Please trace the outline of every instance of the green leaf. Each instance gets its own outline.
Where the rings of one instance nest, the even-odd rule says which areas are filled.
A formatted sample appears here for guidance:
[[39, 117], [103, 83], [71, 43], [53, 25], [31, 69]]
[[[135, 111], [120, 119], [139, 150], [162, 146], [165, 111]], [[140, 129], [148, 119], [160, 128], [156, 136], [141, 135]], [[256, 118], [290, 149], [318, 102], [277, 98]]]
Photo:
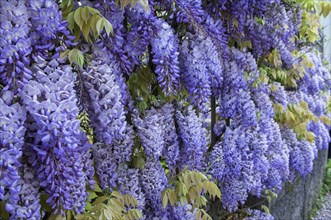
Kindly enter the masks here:
[[111, 195], [111, 196], [115, 197], [119, 199], [122, 199], [123, 197], [123, 196], [120, 192], [116, 191], [113, 191]]
[[264, 205], [261, 206], [261, 207], [264, 211], [266, 213], [269, 215], [270, 215], [270, 211], [268, 207]]
[[91, 41], [89, 36], [91, 28], [91, 23], [89, 22], [81, 28], [83, 29], [81, 30], [83, 35], [85, 39], [88, 43], [92, 43], [92, 41]]
[[71, 32], [72, 34], [73, 32], [73, 31], [75, 24], [74, 16], [74, 12], [70, 12], [68, 15], [67, 19], [68, 21], [68, 27]]
[[85, 23], [86, 25], [89, 19], [90, 14], [89, 9], [89, 7], [83, 7], [81, 13], [81, 17], [82, 19]]
[[89, 199], [91, 200], [98, 197], [98, 195], [94, 192], [92, 192], [94, 191], [90, 192]]
[[101, 18], [96, 22], [96, 29], [98, 36], [101, 32], [101, 31], [103, 28], [105, 24], [104, 25], [104, 20], [105, 19]]
[[80, 27], [81, 31], [84, 24], [84, 21], [82, 20], [81, 15], [82, 8], [78, 8], [74, 13], [74, 19], [75, 23]]
[[84, 63], [84, 57], [81, 51], [75, 48], [73, 49], [68, 53], [68, 57], [71, 64], [73, 64], [74, 63], [80, 67], [82, 67]]
[[96, 192], [102, 192], [102, 190], [98, 184], [96, 182], [94, 185], [95, 190], [94, 188], [95, 193]]
[[104, 25], [107, 35], [109, 36], [111, 32], [113, 35], [113, 28], [110, 22], [106, 19], [104, 19]]
[[167, 191], [163, 191], [165, 192], [162, 192], [162, 203], [164, 208], [166, 208], [168, 204], [168, 195]]
[[105, 219], [109, 220], [113, 219], [112, 213], [107, 209], [104, 209], [103, 212]]
[[98, 198], [93, 202], [93, 205], [96, 205], [101, 204], [107, 200], [109, 198], [106, 196], [102, 196]]

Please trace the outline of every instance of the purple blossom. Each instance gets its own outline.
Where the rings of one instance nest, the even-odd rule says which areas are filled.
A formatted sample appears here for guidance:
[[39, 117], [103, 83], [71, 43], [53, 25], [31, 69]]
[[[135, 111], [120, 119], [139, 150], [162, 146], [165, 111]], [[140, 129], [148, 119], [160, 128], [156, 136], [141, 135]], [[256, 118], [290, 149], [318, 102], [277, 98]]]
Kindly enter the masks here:
[[248, 209], [247, 211], [249, 215], [249, 217], [246, 217], [245, 220], [274, 220], [274, 217], [270, 214], [268, 214], [259, 210], [255, 209], [251, 210], [253, 209]]
[[29, 56], [31, 53], [31, 42], [29, 34], [31, 24], [29, 20], [30, 18], [30, 14], [25, 1], [16, 0], [10, 1], [5, 0], [0, 2], [0, 18], [1, 22], [0, 31], [0, 47], [1, 51], [0, 56], [0, 82], [5, 85], [4, 90], [8, 89], [14, 91], [20, 90], [32, 77], [32, 73], [29, 68], [30, 62]]
[[164, 132], [163, 130], [164, 140], [164, 146], [162, 154], [165, 158], [168, 166], [170, 170], [174, 169], [179, 159], [179, 138], [176, 132], [175, 121], [175, 110], [172, 104], [164, 104], [166, 105], [162, 106], [160, 110], [164, 118], [163, 122], [164, 126]]
[[142, 184], [142, 188], [145, 195], [146, 201], [146, 205], [145, 212], [147, 219], [159, 218], [160, 219], [168, 215], [162, 204], [162, 197], [161, 193], [167, 186], [167, 179], [164, 171], [161, 165], [159, 160], [156, 160], [152, 158], [147, 158], [146, 164], [144, 169], [142, 170], [140, 179]]
[[141, 118], [137, 109], [134, 113], [134, 124], [137, 129], [139, 137], [145, 153], [148, 157], [153, 158], [156, 160], [161, 156], [164, 148], [164, 131], [163, 124], [164, 116], [159, 112], [153, 108], [149, 110], [146, 110], [144, 118]]
[[20, 169], [20, 175], [21, 177], [17, 184], [18, 184], [20, 188], [19, 195], [19, 203], [11, 207], [15, 209], [11, 216], [11, 219], [41, 219], [42, 215], [41, 215], [40, 192], [39, 194], [40, 187], [38, 179], [34, 170], [25, 163]]
[[182, 147], [180, 151], [180, 167], [183, 168], [187, 166], [189, 170], [200, 170], [202, 167], [204, 158], [204, 154], [207, 150], [206, 142], [205, 131], [202, 125], [201, 119], [197, 116], [195, 111], [192, 106], [187, 107], [181, 110], [177, 110], [176, 115], [176, 121], [178, 125], [179, 136], [179, 140]]
[[0, 200], [5, 201], [6, 203], [6, 211], [12, 214], [15, 212], [15, 207], [18, 203], [20, 199], [19, 195], [20, 191], [20, 179], [19, 167], [21, 166], [20, 159], [22, 155], [22, 147], [24, 143], [24, 137], [26, 129], [23, 125], [26, 119], [26, 111], [24, 107], [17, 103], [13, 103], [13, 93], [9, 91], [4, 91], [0, 93], [0, 106], [1, 110], [0, 115], [0, 168], [1, 172], [0, 179]]
[[169, 24], [161, 20], [156, 21], [156, 25], [160, 27], [157, 32], [155, 37], [151, 42], [152, 48], [153, 60], [152, 60], [155, 65], [155, 72], [157, 75], [157, 79], [162, 89], [165, 94], [175, 94], [179, 87], [178, 83], [179, 79], [179, 63], [178, 58], [179, 54], [178, 49], [178, 42], [177, 37], [174, 33], [174, 31]]
[[21, 97], [28, 111], [35, 122], [36, 130], [34, 137], [34, 141], [31, 145], [32, 149], [36, 152], [36, 157], [32, 165], [37, 171], [37, 175], [41, 186], [49, 196], [47, 203], [51, 205], [54, 210], [63, 214], [65, 210], [75, 210], [76, 213], [80, 213], [84, 210], [86, 197], [87, 197], [86, 186], [87, 181], [92, 184], [93, 172], [85, 169], [91, 166], [91, 161], [88, 155], [90, 147], [85, 134], [80, 129], [80, 123], [77, 118], [79, 111], [76, 104], [77, 100], [74, 88], [74, 83], [75, 79], [70, 66], [60, 65], [55, 59], [53, 61], [35, 66], [37, 74], [38, 81], [31, 81], [24, 86]]
[[143, 192], [142, 191], [141, 184], [139, 180], [140, 172], [136, 169], [129, 169], [125, 166], [120, 166], [118, 170], [119, 176], [117, 182], [119, 190], [122, 194], [128, 194], [132, 196], [137, 200], [138, 204], [137, 208], [142, 211], [143, 209], [144, 211], [145, 201], [145, 196]]

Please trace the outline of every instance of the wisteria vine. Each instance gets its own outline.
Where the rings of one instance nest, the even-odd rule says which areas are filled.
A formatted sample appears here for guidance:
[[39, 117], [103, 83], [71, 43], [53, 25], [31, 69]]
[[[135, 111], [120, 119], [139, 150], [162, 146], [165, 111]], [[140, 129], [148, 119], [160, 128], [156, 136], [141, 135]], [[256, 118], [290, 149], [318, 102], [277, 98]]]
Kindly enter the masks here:
[[[260, 198], [267, 192], [278, 193], [285, 182], [307, 176], [311, 171], [319, 150], [327, 149], [330, 141], [329, 132], [331, 124], [331, 73], [315, 46], [319, 38], [318, 12], [313, 3], [308, 6], [296, 0], [216, 0], [152, 0], [126, 1], [104, 0], [63, 0], [60, 5], [56, 0], [2, 0], [0, 5], [0, 197], [1, 219], [45, 219], [58, 216], [79, 219], [194, 219], [211, 218], [214, 204], [222, 204], [216, 208], [226, 210], [230, 216], [239, 211], [247, 219], [274, 219], [261, 209], [252, 209], [245, 204], [251, 196]], [[216, 196], [220, 203], [209, 204]], [[311, 15], [313, 19], [307, 21], [307, 15]]]

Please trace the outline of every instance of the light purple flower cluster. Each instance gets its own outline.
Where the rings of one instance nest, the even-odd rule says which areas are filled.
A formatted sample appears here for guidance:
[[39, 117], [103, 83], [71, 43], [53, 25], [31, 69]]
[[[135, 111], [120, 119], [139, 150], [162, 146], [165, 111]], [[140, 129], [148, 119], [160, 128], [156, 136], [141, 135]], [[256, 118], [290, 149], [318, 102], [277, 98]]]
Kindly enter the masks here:
[[9, 1], [5, 0], [0, 2], [0, 18], [1, 22], [0, 31], [0, 79], [6, 89], [14, 90], [21, 89], [25, 83], [32, 78], [32, 74], [29, 68], [31, 62], [29, 58], [32, 50], [31, 47], [31, 40], [29, 34], [31, 24], [29, 20], [31, 16], [25, 0], [19, 0]]
[[194, 35], [187, 33], [187, 39], [182, 43], [181, 52], [182, 53], [180, 58], [182, 71], [181, 76], [183, 83], [185, 87], [188, 91], [190, 95], [191, 102], [202, 110], [212, 94], [215, 96], [219, 94], [223, 81], [223, 73], [220, 54], [210, 38], [206, 38], [199, 34], [198, 33]]
[[[156, 16], [152, 13], [148, 13], [138, 6], [140, 4], [136, 4], [134, 8], [126, 11], [126, 16], [128, 21], [131, 25], [130, 31], [127, 33], [126, 40], [125, 50], [129, 55], [132, 59], [133, 63], [136, 65], [140, 65], [143, 61], [142, 57], [147, 51], [152, 39], [155, 41], [157, 39], [154, 36], [158, 30], [162, 29], [156, 24], [157, 20]], [[166, 41], [162, 43], [167, 43]]]
[[164, 120], [163, 116], [160, 112], [153, 108], [145, 111], [145, 115], [143, 119], [139, 116], [139, 112], [135, 110], [134, 119], [134, 124], [137, 129], [139, 138], [142, 145], [145, 153], [149, 158], [152, 158], [157, 161], [162, 154], [164, 146], [164, 135], [163, 120]]
[[175, 94], [178, 89], [179, 85], [179, 63], [178, 58], [179, 54], [178, 49], [178, 42], [176, 34], [175, 36], [173, 30], [169, 24], [161, 20], [156, 21], [156, 26], [160, 27], [156, 34], [157, 36], [151, 41], [153, 58], [152, 62], [156, 65], [155, 70], [156, 75], [157, 73], [157, 79], [163, 91], [166, 95]]
[[174, 170], [179, 159], [179, 138], [176, 132], [175, 121], [175, 110], [172, 104], [165, 104], [160, 109], [164, 118], [162, 122], [164, 126], [163, 130], [164, 142], [164, 146], [162, 154], [165, 158], [167, 163], [170, 170]]
[[122, 137], [126, 127], [124, 107], [121, 101], [122, 97], [120, 88], [116, 80], [115, 70], [112, 66], [105, 64], [100, 60], [92, 61], [87, 70], [82, 73], [83, 81], [85, 87], [88, 93], [90, 100], [87, 100], [88, 111], [96, 135], [96, 139], [108, 145], [112, 144], [114, 139]]
[[20, 179], [19, 167], [21, 166], [20, 159], [22, 155], [22, 149], [24, 142], [25, 129], [24, 124], [26, 117], [26, 111], [24, 107], [17, 103], [13, 104], [14, 102], [13, 97], [13, 93], [9, 91], [4, 91], [0, 93], [0, 109], [1, 107], [0, 116], [0, 168], [1, 172], [0, 179], [0, 201], [6, 201], [6, 210], [10, 213], [15, 213], [15, 205], [17, 205], [19, 201], [20, 185], [19, 183]]
[[[32, 23], [31, 21], [32, 28], [31, 32], [32, 45], [34, 49], [34, 52], [46, 59], [49, 58], [49, 52], [55, 50], [54, 56], [53, 54], [51, 59], [55, 59], [59, 57], [61, 51], [66, 50], [65, 46], [68, 47], [72, 45], [75, 38], [75, 36], [71, 36], [69, 29], [67, 27], [67, 22], [62, 20], [62, 14], [60, 10], [59, 6], [56, 1], [52, 0], [29, 0], [30, 5], [29, 10], [31, 14]], [[60, 47], [60, 41], [62, 45]]]
[[159, 160], [156, 160], [152, 158], [147, 158], [146, 164], [144, 169], [142, 170], [140, 179], [142, 184], [142, 189], [145, 195], [146, 201], [146, 210], [145, 208], [146, 219], [162, 219], [163, 217], [167, 217], [167, 211], [163, 208], [162, 201], [162, 197], [161, 193], [167, 186], [168, 181], [163, 168], [162, 167]]
[[182, 108], [181, 110], [177, 110], [176, 115], [176, 121], [178, 125], [179, 133], [179, 141], [182, 146], [180, 152], [180, 159], [179, 161], [181, 169], [186, 167], [190, 170], [200, 170], [203, 165], [204, 153], [207, 151], [206, 136], [204, 128], [202, 126], [201, 118], [198, 117], [195, 111], [191, 105], [186, 108]]
[[86, 183], [93, 179], [93, 172], [86, 172], [86, 167], [91, 167], [91, 162], [88, 156], [90, 147], [86, 136], [80, 129], [80, 123], [77, 117], [79, 112], [76, 104], [77, 100], [74, 88], [74, 75], [70, 66], [60, 65], [55, 59], [48, 63], [41, 63], [35, 66], [35, 70], [37, 75], [37, 81], [32, 80], [24, 86], [21, 97], [29, 113], [35, 122], [37, 130], [34, 137], [34, 142], [31, 146], [36, 153], [36, 157], [32, 165], [36, 169], [40, 185], [49, 197], [47, 201], [56, 212], [64, 213], [64, 210], [74, 210], [78, 213], [83, 212], [87, 195], [86, 188]]
[[268, 214], [259, 210], [255, 209], [248, 209], [247, 211], [249, 215], [249, 217], [246, 217], [245, 220], [274, 220], [274, 217], [270, 214]]
[[140, 174], [138, 170], [139, 169], [130, 169], [125, 165], [119, 167], [118, 171], [119, 175], [117, 182], [118, 187], [119, 191], [123, 194], [128, 194], [132, 196], [137, 200], [138, 204], [137, 208], [142, 211], [144, 210], [145, 202], [145, 196], [143, 192], [142, 191], [141, 184], [139, 180]]
[[41, 209], [41, 205], [39, 200], [40, 198], [40, 185], [34, 169], [25, 164], [20, 168], [20, 173], [21, 179], [17, 182], [20, 188], [19, 195], [19, 203], [10, 208], [13, 208], [11, 219], [42, 219]]
[[196, 213], [197, 209], [195, 208], [194, 210], [193, 207], [191, 205], [183, 203], [184, 204], [180, 204], [173, 207], [173, 213], [171, 217], [175, 220], [181, 220], [185, 219], [186, 220], [195, 220], [196, 218]]

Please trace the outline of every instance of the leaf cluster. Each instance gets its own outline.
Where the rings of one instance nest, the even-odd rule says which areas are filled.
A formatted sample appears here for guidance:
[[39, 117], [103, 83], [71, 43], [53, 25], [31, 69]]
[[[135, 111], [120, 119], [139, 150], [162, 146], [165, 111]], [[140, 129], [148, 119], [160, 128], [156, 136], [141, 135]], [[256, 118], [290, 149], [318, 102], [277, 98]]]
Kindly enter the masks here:
[[81, 33], [86, 41], [87, 42], [92, 44], [99, 36], [104, 29], [108, 36], [112, 33], [113, 35], [113, 29], [111, 23], [96, 9], [88, 6], [78, 7], [75, 11], [70, 12], [67, 17], [68, 27], [72, 33], [76, 36], [76, 40], [79, 40]]
[[213, 200], [216, 198], [221, 198], [221, 193], [217, 185], [213, 182], [208, 179], [205, 175], [200, 172], [187, 170], [186, 169], [177, 175], [176, 180], [172, 182], [174, 187], [165, 189], [162, 193], [162, 198], [163, 206], [166, 207], [169, 203], [173, 206], [179, 203], [184, 203], [191, 204], [193, 208], [197, 208], [197, 219], [211, 219], [209, 215], [201, 208], [205, 207], [207, 204], [207, 200], [205, 196], [208, 194]]
[[142, 218], [142, 213], [137, 208], [137, 202], [135, 198], [128, 194], [123, 195], [117, 191], [114, 191], [109, 195], [98, 196], [95, 192], [101, 190], [101, 189], [95, 191], [90, 193], [89, 200], [94, 201], [87, 203], [86, 210], [84, 214], [76, 215], [75, 218], [77, 220], [106, 220], [104, 219], [111, 220], [111, 219], [118, 220], [131, 220], [138, 219]]
[[298, 104], [292, 103], [288, 104], [287, 109], [283, 109], [285, 108], [280, 104], [274, 104], [275, 118], [276, 121], [281, 124], [293, 130], [296, 134], [299, 140], [304, 139], [305, 139], [310, 142], [314, 142], [315, 136], [312, 132], [308, 132], [307, 130], [307, 126], [310, 121], [314, 121], [318, 122], [319, 118], [317, 117], [311, 112], [310, 111], [307, 103], [301, 100], [300, 104]]

